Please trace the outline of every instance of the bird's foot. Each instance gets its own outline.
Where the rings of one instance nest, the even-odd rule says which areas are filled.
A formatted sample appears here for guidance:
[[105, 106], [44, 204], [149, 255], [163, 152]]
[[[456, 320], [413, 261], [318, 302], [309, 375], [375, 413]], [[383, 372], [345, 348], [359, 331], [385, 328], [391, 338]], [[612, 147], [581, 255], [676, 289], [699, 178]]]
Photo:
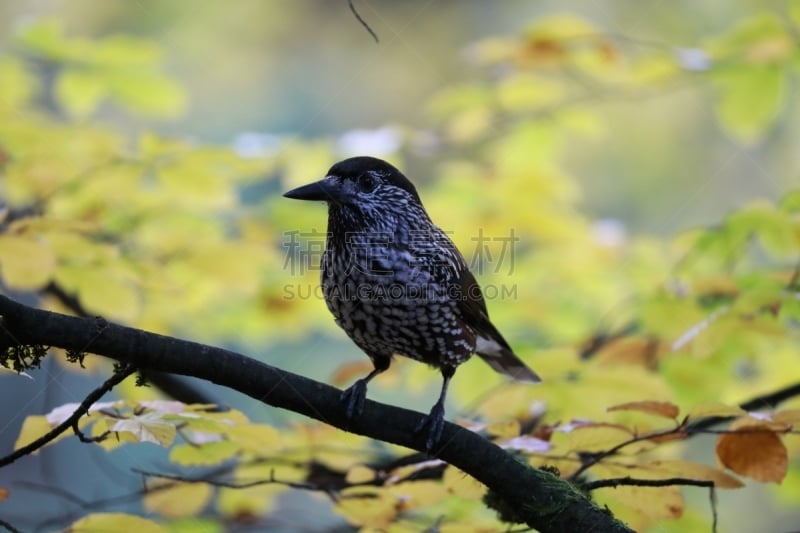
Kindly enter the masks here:
[[367, 386], [367, 381], [364, 379], [359, 379], [341, 394], [340, 399], [346, 406], [346, 415], [348, 419], [352, 419], [356, 416], [360, 416], [363, 412], [366, 398]]
[[433, 407], [430, 413], [420, 420], [414, 431], [418, 434], [423, 432], [427, 427], [428, 431], [426, 442], [426, 450], [429, 454], [440, 440], [445, 421], [444, 416], [445, 411], [442, 403], [437, 402]]

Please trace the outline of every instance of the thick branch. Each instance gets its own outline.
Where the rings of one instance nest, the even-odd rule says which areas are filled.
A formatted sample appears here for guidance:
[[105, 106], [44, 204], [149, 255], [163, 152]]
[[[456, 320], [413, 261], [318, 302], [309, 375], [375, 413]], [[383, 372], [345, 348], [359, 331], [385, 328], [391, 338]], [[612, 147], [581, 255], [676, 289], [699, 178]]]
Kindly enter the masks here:
[[[173, 399], [189, 404], [194, 403], [208, 404], [217, 403], [214, 398], [210, 396], [203, 391], [193, 386], [184, 379], [173, 375], [159, 372], [152, 372], [147, 375], [148, 383]], [[55, 298], [70, 311], [79, 317], [90, 317], [95, 316], [84, 307], [80, 299], [64, 290], [58, 283], [51, 282], [44, 288], [44, 292]]]
[[[0, 295], [0, 314], [2, 318], [0, 350], [18, 343], [55, 346], [70, 350], [88, 351], [134, 365], [138, 368], [192, 376], [234, 389], [267, 404], [296, 412], [344, 430], [415, 449], [424, 451], [425, 435], [418, 435], [413, 431], [423, 414], [367, 400], [364, 415], [349, 423], [339, 399], [340, 391], [327, 385], [276, 368], [233, 352], [108, 323], [100, 332], [95, 319], [73, 317], [27, 307]], [[544, 533], [580, 531], [631, 532], [628, 528], [591, 502], [568, 483], [546, 472], [535, 469], [517, 460], [500, 448], [477, 434], [448, 422], [442, 434], [442, 444], [433, 452], [436, 456], [468, 473], [484, 484], [530, 526]]]

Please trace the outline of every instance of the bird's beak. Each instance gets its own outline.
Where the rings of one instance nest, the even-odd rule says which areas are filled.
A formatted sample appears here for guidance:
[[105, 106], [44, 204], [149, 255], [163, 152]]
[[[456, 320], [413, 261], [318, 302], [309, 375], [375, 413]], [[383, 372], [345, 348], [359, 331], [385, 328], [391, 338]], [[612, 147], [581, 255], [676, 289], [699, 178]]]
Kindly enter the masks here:
[[344, 199], [340, 188], [329, 176], [321, 180], [298, 187], [283, 194], [284, 197], [301, 200], [314, 201], [339, 202]]

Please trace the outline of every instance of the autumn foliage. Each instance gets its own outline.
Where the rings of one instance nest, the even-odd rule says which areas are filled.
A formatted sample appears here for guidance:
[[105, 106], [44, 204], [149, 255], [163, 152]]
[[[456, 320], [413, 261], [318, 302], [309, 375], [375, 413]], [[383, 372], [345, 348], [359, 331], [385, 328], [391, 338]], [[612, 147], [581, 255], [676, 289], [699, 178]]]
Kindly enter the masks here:
[[[734, 143], [755, 147], [777, 134], [796, 76], [800, 6], [792, 1], [790, 14], [756, 13], [692, 48], [642, 46], [572, 14], [537, 20], [519, 34], [492, 37], [469, 45], [472, 80], [446, 87], [426, 103], [434, 149], [415, 150], [415, 132], [407, 133], [392, 160], [425, 172], [416, 181], [427, 209], [458, 245], [489, 292], [489, 312], [520, 355], [545, 379], [537, 386], [506, 382], [477, 360], [461, 366], [452, 383], [448, 419], [496, 443], [519, 460], [562, 477], [637, 531], [706, 530], [732, 509], [721, 491], [764, 483], [778, 500], [797, 499], [800, 408], [800, 358], [796, 344], [800, 319], [800, 190], [786, 190], [776, 199], [753, 199], [710, 227], [694, 227], [668, 237], [621, 230], [581, 211], [581, 185], [567, 163], [573, 146], [582, 142], [600, 143], [615, 132], [598, 102], [688, 84], [706, 89], [716, 125]], [[163, 73], [163, 52], [151, 43], [120, 36], [93, 40], [66, 34], [55, 21], [38, 21], [18, 30], [0, 62], [0, 273], [4, 295], [34, 297], [40, 308], [116, 321], [132, 327], [213, 344], [234, 343], [255, 358], [268, 350], [295, 351], [310, 376], [343, 388], [364, 372], [366, 357], [342, 339], [321, 300], [312, 296], [317, 281], [322, 210], [283, 201], [278, 192], [320, 176], [338, 156], [333, 139], [282, 139], [277, 148], [254, 153], [129, 130], [101, 118], [110, 109], [123, 116], [168, 118], [185, 112], [189, 98], [177, 80]], [[68, 512], [57, 525], [72, 530], [223, 531], [226, 524], [259, 524], [280, 512], [282, 503], [300, 493], [314, 493], [313, 503], [363, 531], [497, 531], [510, 519], [481, 484], [443, 461], [304, 418], [254, 420], [243, 406], [188, 403], [172, 399], [130, 377], [47, 447], [80, 434], [100, 449], [163, 447], [161, 461], [143, 463], [136, 472], [145, 483], [135, 496], [146, 516], [91, 507]], [[375, 382], [379, 398], [402, 406], [434, 389], [438, 374], [417, 363], [399, 361]], [[72, 403], [25, 415], [14, 449], [24, 447], [66, 420], [79, 405]], [[52, 349], [46, 354], [74, 372], [108, 376], [113, 366], [87, 347], [85, 355]], [[1, 357], [4, 384], [38, 375], [39, 353], [8, 349]], [[0, 514], [26, 493], [0, 475]]]

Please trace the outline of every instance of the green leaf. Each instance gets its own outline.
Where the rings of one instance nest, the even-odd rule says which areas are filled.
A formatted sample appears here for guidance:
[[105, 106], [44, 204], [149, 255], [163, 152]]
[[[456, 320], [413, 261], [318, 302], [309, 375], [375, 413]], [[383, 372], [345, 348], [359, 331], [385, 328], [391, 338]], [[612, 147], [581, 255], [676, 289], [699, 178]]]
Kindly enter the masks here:
[[17, 35], [17, 43], [27, 50], [51, 59], [63, 57], [65, 46], [65, 40], [63, 34], [63, 26], [60, 20], [48, 19], [46, 20], [40, 20], [25, 26]]
[[769, 12], [761, 12], [743, 19], [729, 31], [713, 40], [708, 48], [718, 62], [733, 62], [738, 64], [767, 65], [773, 64], [778, 65], [791, 58], [795, 47], [793, 38], [787, 34], [785, 22], [775, 13]]
[[64, 71], [58, 78], [55, 85], [55, 94], [58, 101], [68, 114], [75, 118], [86, 118], [95, 111], [108, 92], [105, 80], [93, 72], [82, 70], [70, 69]]
[[14, 109], [30, 101], [36, 90], [36, 80], [24, 67], [22, 62], [12, 57], [0, 58], [0, 109], [6, 108], [10, 109]]
[[781, 210], [790, 214], [800, 214], [800, 190], [794, 190], [785, 195], [781, 200], [779, 206]]
[[88, 515], [73, 523], [66, 531], [73, 533], [94, 533], [118, 531], [126, 531], [140, 533], [168, 533], [164, 527], [153, 521], [129, 514], [119, 513], [97, 513]]
[[160, 74], [151, 72], [123, 71], [108, 76], [109, 91], [113, 98], [133, 112], [157, 118], [171, 118], [176, 117], [183, 113], [189, 104], [185, 91], [177, 82]]
[[786, 80], [786, 73], [778, 67], [741, 65], [725, 70], [717, 76], [715, 81], [722, 93], [716, 105], [716, 114], [725, 131], [740, 142], [750, 144], [759, 141], [776, 119], [784, 103]]
[[157, 66], [163, 55], [161, 48], [154, 43], [146, 40], [124, 35], [113, 35], [93, 44], [92, 52], [89, 59], [93, 65], [108, 68], [145, 68]]
[[795, 258], [800, 251], [800, 234], [796, 231], [795, 224], [790, 215], [765, 202], [757, 202], [731, 215], [727, 221], [727, 226], [731, 232], [744, 238], [750, 235], [757, 236], [764, 249], [772, 256], [779, 259]]
[[497, 97], [500, 105], [508, 111], [522, 111], [535, 109], [556, 102], [565, 96], [565, 89], [562, 84], [543, 77], [538, 77], [528, 74], [519, 74], [505, 79], [497, 88]]
[[56, 257], [50, 246], [35, 235], [6, 235], [0, 235], [0, 274], [4, 282], [8, 287], [20, 290], [27, 290], [38, 289], [48, 282], [56, 269]]

